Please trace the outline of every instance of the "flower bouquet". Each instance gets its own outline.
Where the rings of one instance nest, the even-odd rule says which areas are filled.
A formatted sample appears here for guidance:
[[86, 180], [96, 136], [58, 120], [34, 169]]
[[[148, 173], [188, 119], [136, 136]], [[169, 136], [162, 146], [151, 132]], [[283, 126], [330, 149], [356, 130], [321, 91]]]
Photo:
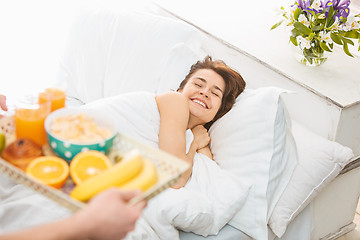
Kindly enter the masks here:
[[[334, 44], [341, 45], [346, 54], [353, 57], [349, 50], [349, 44], [354, 45], [353, 39], [357, 39], [360, 44], [360, 14], [354, 15], [350, 15], [350, 10], [349, 8], [350, 0], [296, 0], [294, 4], [287, 9], [281, 6], [283, 19], [270, 28], [274, 29], [283, 23], [291, 27], [291, 32], [290, 41], [299, 48], [301, 55], [298, 60], [306, 65], [313, 66], [317, 66], [326, 61], [327, 57], [324, 53], [328, 52], [332, 52]], [[360, 51], [360, 46], [357, 50]]]

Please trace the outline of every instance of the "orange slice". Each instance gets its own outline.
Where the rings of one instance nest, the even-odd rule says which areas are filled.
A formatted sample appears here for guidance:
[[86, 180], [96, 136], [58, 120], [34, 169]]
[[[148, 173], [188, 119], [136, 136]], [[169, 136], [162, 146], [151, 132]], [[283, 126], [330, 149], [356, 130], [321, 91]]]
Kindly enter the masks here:
[[75, 184], [79, 184], [83, 182], [87, 179], [92, 177], [107, 169], [111, 167], [111, 162], [108, 157], [104, 154], [98, 151], [92, 150], [84, 152], [78, 153], [72, 160], [70, 164], [70, 174]]
[[53, 156], [42, 156], [44, 157], [39, 157], [30, 162], [26, 169], [26, 173], [30, 176], [38, 180], [43, 183], [56, 188], [60, 188], [63, 186], [69, 175], [69, 168], [68, 163], [64, 160], [60, 158]]

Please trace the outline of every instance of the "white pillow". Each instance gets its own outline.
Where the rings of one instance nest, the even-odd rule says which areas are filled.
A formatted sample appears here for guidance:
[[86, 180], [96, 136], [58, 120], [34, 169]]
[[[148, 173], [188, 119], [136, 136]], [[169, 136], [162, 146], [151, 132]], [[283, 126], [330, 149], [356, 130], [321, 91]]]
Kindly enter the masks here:
[[172, 48], [170, 52], [167, 56], [162, 67], [160, 79], [158, 88], [156, 92], [159, 93], [167, 92], [171, 90], [177, 90], [182, 80], [184, 80], [186, 76], [189, 72], [192, 65], [198, 61], [203, 60], [206, 54], [200, 51], [195, 51], [189, 48], [189, 46], [184, 43], [179, 43]]
[[247, 89], [238, 97], [234, 106], [227, 114], [213, 124], [209, 131], [211, 139], [210, 146], [215, 160], [222, 168], [231, 172], [245, 182], [250, 182], [252, 185], [247, 199], [244, 205], [229, 224], [237, 228], [245, 233], [255, 239], [267, 239], [268, 235], [267, 222], [272, 210], [286, 186], [289, 180], [297, 162], [296, 148], [291, 136], [291, 132], [287, 130], [290, 123], [285, 109], [280, 100], [280, 94], [287, 91], [274, 87], [267, 87], [254, 90]]
[[79, 16], [74, 22], [70, 30], [68, 38], [68, 42], [64, 52], [60, 59], [60, 64], [57, 76], [57, 84], [66, 88], [66, 92], [68, 97], [79, 100], [82, 104], [98, 99], [103, 98], [104, 86], [103, 80], [105, 76], [107, 57], [110, 45], [113, 25], [114, 14], [106, 14], [102, 12], [93, 12]]
[[[58, 76], [58, 81], [67, 81], [67, 92], [68, 96], [76, 98], [85, 103], [102, 98], [133, 91], [144, 91], [157, 92], [164, 69], [164, 64], [170, 65], [166, 62], [174, 53], [174, 49], [180, 46], [188, 51], [183, 52], [186, 58], [189, 53], [192, 59], [200, 49], [204, 35], [198, 30], [192, 26], [183, 22], [147, 13], [133, 12], [116, 12], [104, 10], [79, 17], [71, 32], [68, 46], [64, 55], [61, 60], [61, 66]], [[175, 63], [188, 71], [190, 66], [181, 63]], [[186, 76], [178, 76], [178, 84]], [[174, 70], [174, 66], [169, 66]]]
[[289, 183], [275, 207], [269, 221], [269, 225], [273, 232], [280, 238], [286, 230], [288, 224], [313, 200], [322, 189], [336, 177], [344, 166], [348, 163], [354, 155], [351, 149], [340, 144], [326, 139], [314, 133], [293, 120], [292, 129], [298, 151], [299, 162], [294, 171]]
[[[175, 20], [155, 15], [138, 13], [134, 14], [119, 15], [116, 21], [114, 28], [114, 33], [112, 37], [112, 45], [108, 57], [107, 69], [104, 84], [104, 93], [105, 97], [132, 91], [147, 91], [156, 92], [162, 72], [162, 68], [173, 48], [182, 43], [192, 51], [196, 51], [200, 48], [202, 37], [201, 32], [188, 24]], [[178, 80], [179, 84], [181, 79]]]

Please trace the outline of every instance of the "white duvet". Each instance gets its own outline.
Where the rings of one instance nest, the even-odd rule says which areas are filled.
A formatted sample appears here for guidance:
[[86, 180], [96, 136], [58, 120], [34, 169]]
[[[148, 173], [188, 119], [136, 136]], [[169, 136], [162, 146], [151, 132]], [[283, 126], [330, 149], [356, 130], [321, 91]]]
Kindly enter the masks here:
[[[139, 220], [134, 231], [128, 234], [127, 239], [179, 239], [178, 229], [188, 232], [193, 232], [202, 236], [215, 235], [227, 223], [242, 206], [247, 196], [249, 188], [247, 183], [239, 182], [237, 178], [222, 169], [213, 161], [204, 155], [196, 153], [194, 160], [193, 173], [186, 186], [180, 189], [168, 189], [148, 202], [148, 206]], [[132, 137], [153, 146], [158, 146], [158, 137], [160, 118], [153, 93], [137, 92], [124, 94], [90, 103], [83, 107], [115, 118], [118, 123], [119, 130]], [[4, 226], [2, 232], [29, 226], [31, 221], [40, 218], [36, 223], [46, 222], [69, 214], [69, 212], [57, 205], [44, 203], [50, 201], [39, 195], [22, 187], [15, 191], [16, 185], [4, 185], [1, 180], [1, 191], [13, 193], [1, 196], [0, 222], [0, 226]], [[192, 142], [192, 134], [189, 129], [186, 133], [187, 147]], [[6, 212], [6, 217], [1, 214]]]
[[[193, 173], [186, 186], [180, 189], [168, 189], [150, 201], [136, 227], [135, 231], [128, 235], [126, 239], [170, 239], [174, 240], [179, 239], [179, 234], [178, 229], [188, 232], [193, 232], [204, 236], [217, 234], [220, 229], [226, 224], [241, 207], [245, 200], [250, 186], [245, 183], [241, 183], [233, 176], [229, 173], [223, 170], [213, 161], [204, 155], [200, 154], [196, 154], [194, 160]], [[99, 114], [107, 114], [115, 118], [118, 123], [119, 131], [132, 137], [153, 146], [158, 146], [158, 135], [160, 124], [160, 118], [154, 94], [145, 92], [134, 92], [100, 100], [86, 105], [85, 108], [95, 111], [99, 111]], [[190, 129], [186, 133], [187, 150], [192, 142], [192, 134]]]
[[197, 155], [193, 169], [193, 175], [185, 187], [180, 189], [169, 189], [150, 201], [137, 225], [135, 231], [129, 234], [126, 239], [180, 239], [178, 229], [189, 232], [193, 232], [203, 236], [216, 235], [219, 231], [232, 217], [240, 208], [246, 195], [247, 189], [239, 187], [235, 184], [234, 180], [219, 169], [217, 165], [204, 155]]

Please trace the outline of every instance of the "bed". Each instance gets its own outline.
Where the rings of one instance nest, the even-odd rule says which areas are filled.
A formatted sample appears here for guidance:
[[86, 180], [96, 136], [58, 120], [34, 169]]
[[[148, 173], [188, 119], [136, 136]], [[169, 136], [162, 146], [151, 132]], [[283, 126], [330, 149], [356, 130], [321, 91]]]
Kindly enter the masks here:
[[[237, 199], [239, 203], [236, 210], [228, 213], [228, 221], [217, 225], [216, 229], [211, 231], [181, 226], [177, 226], [179, 239], [255, 239], [260, 240], [271, 239], [332, 239], [354, 228], [352, 221], [360, 192], [360, 170], [358, 162], [351, 149], [340, 144], [326, 139], [312, 132], [300, 123], [293, 120], [287, 111], [286, 102], [295, 92], [276, 87], [266, 87], [259, 85], [248, 89], [239, 96], [233, 109], [213, 125], [209, 131], [211, 139], [211, 148], [218, 167], [237, 178], [243, 197]], [[79, 16], [70, 32], [69, 42], [60, 62], [58, 77], [58, 86], [67, 90], [67, 106], [93, 106], [99, 101], [116, 102], [117, 96], [122, 96], [134, 92], [145, 91], [155, 94], [176, 89], [178, 84], [186, 74], [191, 65], [211, 52], [206, 50], [207, 36], [197, 29], [183, 22], [146, 12], [128, 12], [102, 9]], [[34, 223], [52, 220], [71, 213], [52, 205]], [[15, 188], [23, 188], [7, 180], [2, 180], [2, 191], [11, 196]], [[228, 209], [234, 200], [230, 198], [219, 202], [218, 207]], [[141, 226], [138, 234], [129, 235], [127, 239], [151, 239], [141, 232]], [[20, 220], [8, 228], [4, 225], [2, 231], [19, 228], [23, 222]], [[15, 204], [17, 200], [11, 201], [12, 196], [4, 201], [8, 204]], [[188, 223], [191, 219], [185, 216], [182, 223]], [[29, 216], [35, 212], [28, 211]], [[244, 79], [248, 82], [253, 79]]]

